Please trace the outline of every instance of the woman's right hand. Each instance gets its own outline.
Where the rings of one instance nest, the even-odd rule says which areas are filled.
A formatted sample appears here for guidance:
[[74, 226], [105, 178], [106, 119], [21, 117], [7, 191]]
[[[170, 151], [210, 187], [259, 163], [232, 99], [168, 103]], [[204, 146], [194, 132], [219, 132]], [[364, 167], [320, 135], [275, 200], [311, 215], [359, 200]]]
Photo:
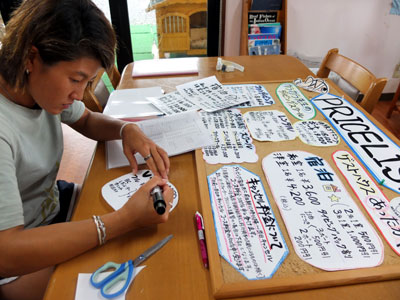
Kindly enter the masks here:
[[[127, 221], [131, 230], [137, 228], [144, 227], [160, 223], [165, 223], [168, 219], [169, 213], [173, 200], [173, 190], [168, 186], [167, 181], [158, 176], [155, 176], [141, 187], [128, 201], [119, 211], [124, 221]], [[151, 193], [152, 189], [158, 185], [160, 186], [163, 192], [163, 196], [166, 203], [166, 210], [163, 215], [159, 215], [154, 209], [153, 200]]]

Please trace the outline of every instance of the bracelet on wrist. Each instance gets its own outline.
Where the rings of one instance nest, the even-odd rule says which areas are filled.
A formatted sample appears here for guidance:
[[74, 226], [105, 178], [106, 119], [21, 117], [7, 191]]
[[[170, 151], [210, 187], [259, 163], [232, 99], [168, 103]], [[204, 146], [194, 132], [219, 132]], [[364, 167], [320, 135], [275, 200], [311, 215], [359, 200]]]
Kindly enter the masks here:
[[92, 216], [94, 223], [95, 223], [98, 235], [99, 245], [103, 245], [105, 243], [106, 239], [106, 228], [100, 217], [101, 216], [97, 216], [93, 215], [93, 218]]
[[132, 124], [130, 122], [126, 122], [121, 126], [120, 131], [120, 136], [122, 139], [122, 134], [123, 130], [127, 125]]

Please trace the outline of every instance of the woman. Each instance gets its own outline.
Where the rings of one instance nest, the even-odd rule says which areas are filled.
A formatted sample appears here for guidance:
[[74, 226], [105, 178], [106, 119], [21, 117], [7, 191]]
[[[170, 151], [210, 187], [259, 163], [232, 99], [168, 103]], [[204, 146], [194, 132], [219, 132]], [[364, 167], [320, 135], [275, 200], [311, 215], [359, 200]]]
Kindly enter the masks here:
[[[15, 12], [8, 24], [0, 53], [0, 275], [0, 299], [41, 299], [54, 265], [74, 257], [111, 239], [139, 227], [166, 222], [173, 193], [166, 183], [169, 166], [168, 154], [144, 135], [136, 125], [107, 117], [101, 114], [92, 112], [85, 108], [81, 101], [85, 89], [96, 76], [101, 68], [109, 69], [114, 62], [114, 55], [116, 40], [112, 27], [99, 9], [89, 0], [26, 0]], [[133, 153], [139, 152], [146, 160], [148, 166], [156, 176], [135, 193], [122, 209], [108, 214], [77, 222], [54, 223], [60, 212], [59, 191], [55, 180], [61, 158], [63, 144], [61, 122], [68, 124], [77, 131], [94, 140], [109, 140], [122, 138], [125, 152], [134, 173], [138, 169]], [[150, 191], [157, 185], [162, 187], [168, 211], [160, 217], [152, 206]]]

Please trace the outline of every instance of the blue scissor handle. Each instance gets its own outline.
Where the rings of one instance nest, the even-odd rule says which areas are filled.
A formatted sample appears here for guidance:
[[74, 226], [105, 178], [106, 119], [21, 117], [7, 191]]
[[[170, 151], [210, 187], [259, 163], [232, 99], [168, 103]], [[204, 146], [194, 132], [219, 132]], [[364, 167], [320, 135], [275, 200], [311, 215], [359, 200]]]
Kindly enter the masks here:
[[[109, 299], [116, 297], [122, 294], [128, 287], [131, 281], [132, 276], [134, 267], [131, 259], [125, 263], [119, 264], [112, 262], [107, 263], [102, 266], [91, 275], [90, 281], [93, 286], [100, 289], [102, 296]], [[125, 281], [124, 286], [116, 292], [111, 294], [107, 292], [114, 286], [114, 285], [121, 281]], [[109, 269], [115, 269], [114, 271], [103, 279], [98, 282], [97, 278], [100, 274]]]

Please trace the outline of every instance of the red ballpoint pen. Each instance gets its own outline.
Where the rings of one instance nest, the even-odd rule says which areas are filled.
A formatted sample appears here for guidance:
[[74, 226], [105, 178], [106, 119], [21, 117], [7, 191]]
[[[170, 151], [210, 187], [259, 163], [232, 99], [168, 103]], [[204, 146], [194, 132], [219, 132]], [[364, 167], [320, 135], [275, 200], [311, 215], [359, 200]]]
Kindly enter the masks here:
[[203, 219], [200, 213], [196, 211], [195, 215], [195, 219], [198, 232], [198, 236], [200, 245], [200, 249], [203, 263], [205, 268], [208, 268], [208, 257], [207, 253], [205, 237], [204, 232], [204, 224]]

